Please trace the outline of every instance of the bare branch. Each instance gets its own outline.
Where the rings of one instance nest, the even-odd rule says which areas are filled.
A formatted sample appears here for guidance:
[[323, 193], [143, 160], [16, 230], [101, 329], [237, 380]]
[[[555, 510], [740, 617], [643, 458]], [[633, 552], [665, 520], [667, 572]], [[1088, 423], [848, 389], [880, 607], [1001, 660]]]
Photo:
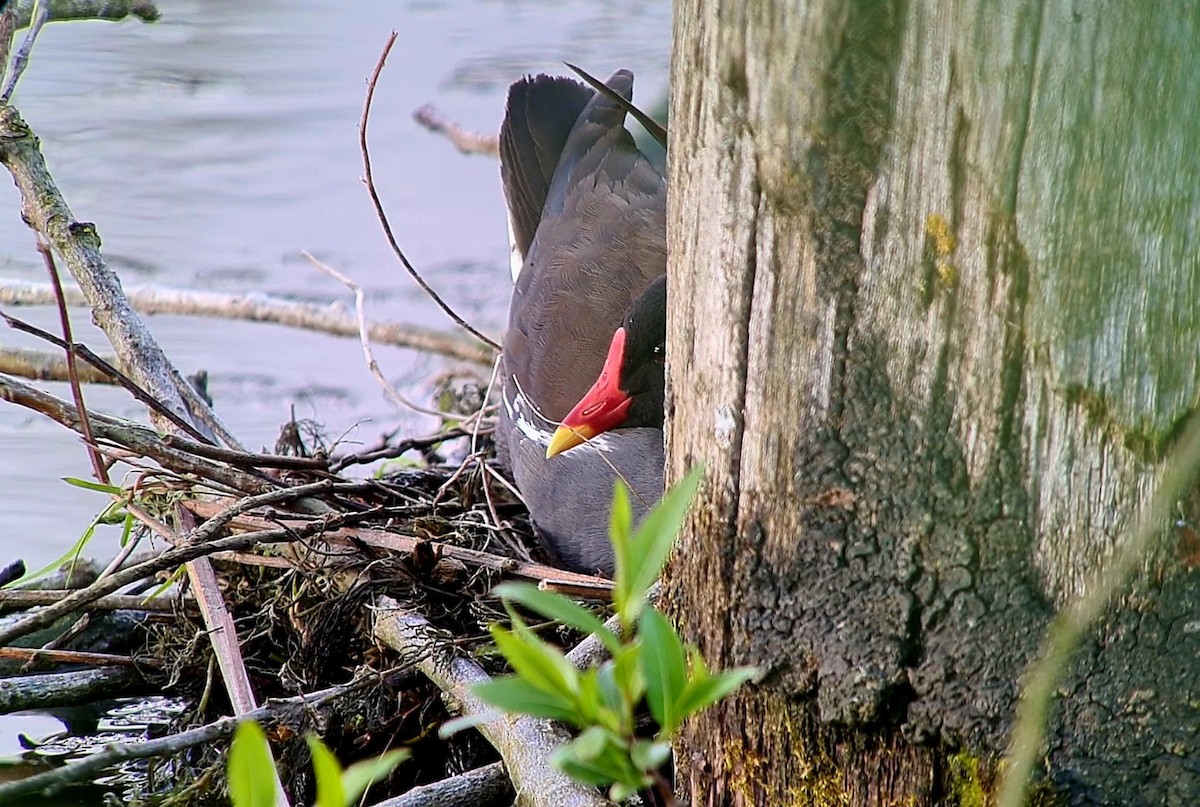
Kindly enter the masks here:
[[492, 716], [477, 728], [499, 752], [512, 781], [518, 804], [527, 807], [605, 807], [610, 804], [595, 789], [582, 786], [549, 764], [551, 753], [571, 739], [563, 728], [548, 720], [502, 715], [473, 694], [472, 685], [490, 680], [486, 672], [473, 661], [455, 654], [446, 637], [433, 628], [423, 617], [402, 609], [396, 601], [383, 597], [375, 613], [374, 632], [377, 638], [400, 653], [402, 659], [409, 660], [439, 687], [458, 712], [465, 716]]
[[[18, 348], [7, 348], [0, 348], [0, 372], [30, 380], [53, 381], [68, 381], [67, 363], [63, 356], [49, 352]], [[90, 366], [82, 366], [77, 369], [80, 382], [91, 384], [113, 384], [114, 380], [106, 374]]]
[[396, 33], [392, 32], [379, 58], [369, 81], [360, 124], [360, 147], [364, 168], [364, 179], [379, 220], [389, 244], [397, 257], [413, 279], [440, 308], [458, 325], [494, 350], [500, 350], [499, 344], [476, 329], [450, 308], [414, 268], [398, 244], [379, 197], [374, 183], [367, 140], [368, 125], [375, 88], [389, 53], [396, 40]]
[[[339, 303], [319, 304], [286, 300], [258, 294], [228, 294], [159, 287], [142, 287], [125, 290], [133, 309], [147, 315], [168, 314], [271, 323], [344, 337], [358, 337], [358, 325], [354, 317]], [[367, 324], [371, 342], [430, 352], [481, 365], [491, 365], [494, 351], [476, 342], [442, 330], [402, 324], [373, 322]], [[0, 305], [53, 305], [53, 292], [49, 285], [8, 281], [0, 284]], [[83, 295], [76, 288], [64, 288], [68, 304], [74, 306], [86, 305]]]
[[457, 124], [442, 117], [433, 105], [427, 104], [413, 112], [414, 120], [433, 133], [443, 135], [463, 154], [481, 154], [494, 157], [499, 157], [499, 134], [486, 135], [465, 130]]

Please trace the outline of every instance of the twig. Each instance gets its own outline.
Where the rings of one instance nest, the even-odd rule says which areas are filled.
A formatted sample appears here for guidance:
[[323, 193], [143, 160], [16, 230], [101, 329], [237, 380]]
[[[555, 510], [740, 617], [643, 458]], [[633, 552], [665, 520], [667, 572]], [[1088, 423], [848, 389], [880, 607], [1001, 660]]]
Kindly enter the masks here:
[[365, 298], [361, 287], [348, 277], [320, 261], [305, 250], [300, 254], [313, 266], [330, 277], [334, 278], [349, 288], [354, 295], [360, 345], [369, 371], [382, 388], [387, 396], [396, 403], [418, 413], [441, 419], [444, 413], [417, 405], [406, 398], [384, 377], [372, 351], [368, 327], [365, 316]]
[[[196, 605], [194, 601], [177, 596], [167, 597], [149, 597], [113, 594], [99, 598], [91, 602], [88, 607], [93, 610], [131, 610], [161, 613], [174, 613], [181, 608], [195, 609]], [[0, 610], [21, 609], [37, 606], [53, 604], [72, 593], [77, 589], [47, 589], [43, 590], [0, 590]]]
[[374, 183], [367, 140], [368, 125], [373, 98], [377, 82], [391, 49], [395, 42], [397, 34], [392, 32], [378, 60], [368, 83], [362, 116], [360, 122], [360, 146], [364, 169], [364, 180], [379, 220], [391, 249], [414, 280], [425, 292], [454, 322], [494, 350], [500, 350], [500, 345], [469, 324], [448, 306], [415, 269], [401, 249], [395, 237]]
[[404, 439], [393, 445], [384, 445], [383, 447], [353, 454], [349, 454], [333, 460], [329, 466], [330, 472], [336, 473], [352, 465], [371, 463], [383, 459], [395, 459], [414, 449], [427, 449], [444, 442], [466, 436], [467, 432], [458, 427], [444, 432], [426, 437]]
[[[169, 314], [276, 324], [343, 337], [357, 337], [359, 328], [356, 321], [338, 303], [320, 304], [292, 301], [261, 294], [231, 294], [161, 287], [141, 287], [127, 290], [130, 306], [144, 314]], [[372, 342], [423, 351], [481, 365], [491, 364], [495, 351], [468, 338], [442, 330], [398, 323], [371, 322], [368, 326]], [[53, 305], [53, 294], [50, 285], [7, 280], [0, 284], [0, 305]], [[87, 305], [79, 289], [64, 288], [69, 306]]]
[[[57, 346], [66, 352], [69, 372], [75, 356], [81, 358], [99, 372], [105, 373], [129, 392], [132, 396], [188, 434], [201, 441], [212, 442], [188, 422], [163, 405], [128, 376], [123, 373], [112, 364], [91, 351], [87, 346], [69, 339], [61, 339], [42, 329], [0, 311], [0, 316], [8, 326], [16, 330], [27, 333]], [[60, 284], [54, 283], [55, 305], [65, 305], [65, 291]]]
[[[46, 381], [69, 381], [69, 375], [66, 361], [63, 355], [46, 351], [12, 347], [2, 347], [0, 351], [0, 372], [31, 380]], [[112, 377], [90, 365], [86, 364], [77, 368], [79, 380], [84, 383], [110, 385], [116, 383]]]
[[26, 68], [32, 48], [42, 28], [49, 19], [50, 11], [47, 0], [34, 0], [31, 22], [21, 45], [13, 56], [7, 72], [7, 79], [3, 89], [0, 93], [0, 104], [8, 104], [18, 81]]
[[526, 807], [607, 807], [608, 803], [596, 790], [579, 785], [549, 763], [550, 755], [570, 738], [561, 727], [547, 720], [502, 715], [479, 699], [472, 691], [471, 686], [490, 679], [475, 662], [457, 655], [446, 645], [446, 636], [437, 631], [422, 617], [402, 609], [396, 601], [384, 597], [375, 611], [373, 632], [378, 639], [397, 651], [402, 659], [409, 660], [438, 686], [463, 716], [492, 716], [476, 727], [501, 754], [518, 798], [517, 804]]
[[244, 550], [263, 544], [285, 543], [319, 534], [329, 528], [340, 525], [342, 518], [332, 518], [327, 521], [319, 521], [288, 528], [279, 528], [236, 534], [201, 544], [186, 544], [166, 551], [152, 559], [127, 567], [74, 592], [57, 602], [11, 623], [0, 626], [0, 646], [8, 645], [17, 638], [52, 624], [59, 619], [84, 607], [100, 597], [114, 593], [124, 586], [176, 567], [195, 559], [210, 556], [218, 552]]
[[4, 2], [3, 10], [0, 14], [0, 70], [8, 64], [12, 46], [13, 36], [18, 26], [17, 21], [16, 2]]
[[[251, 493], [260, 493], [277, 488], [279, 483], [268, 478], [200, 459], [186, 453], [166, 448], [156, 433], [139, 424], [99, 413], [91, 413], [90, 418], [93, 431], [98, 442], [106, 440], [153, 459], [164, 467], [181, 474], [192, 474], [215, 485]], [[0, 398], [36, 411], [75, 431], [80, 431], [79, 416], [73, 404], [35, 388], [9, 376], [0, 373]]]
[[444, 136], [463, 154], [480, 154], [495, 157], [499, 157], [499, 134], [486, 135], [468, 131], [457, 124], [447, 120], [429, 103], [414, 111], [413, 116], [415, 121], [431, 132]]
[[62, 767], [13, 782], [0, 784], [0, 804], [12, 804], [15, 797], [38, 793], [49, 795], [73, 783], [92, 779], [98, 773], [121, 762], [173, 755], [194, 747], [230, 737], [239, 723], [245, 720], [300, 725], [300, 714], [307, 710], [317, 708], [363, 685], [361, 680], [308, 694], [272, 702], [239, 717], [226, 717], [190, 730], [160, 738], [134, 742], [108, 744], [103, 751]]
[[[110, 484], [110, 479], [103, 459], [98, 451], [83, 397], [74, 352], [67, 348], [65, 355], [68, 370], [69, 384], [79, 417], [79, 422], [88, 455], [91, 461], [96, 479], [102, 484]], [[39, 234], [36, 239], [38, 252], [41, 254], [55, 292], [56, 304], [60, 320], [63, 344], [70, 345], [74, 343], [69, 313], [63, 296], [61, 280], [51, 252], [48, 245]], [[43, 8], [44, 4], [39, 3], [36, 8]]]
[[[376, 529], [340, 525], [328, 527], [320, 536], [324, 541], [351, 546], [365, 545], [402, 554], [406, 556], [416, 551], [419, 545], [430, 545], [435, 554], [457, 560], [471, 566], [489, 569], [511, 576], [537, 582], [552, 581], [579, 585], [581, 589], [594, 592], [594, 599], [605, 600], [611, 597], [612, 582], [602, 578], [563, 570], [541, 564], [520, 561], [482, 551]], [[275, 522], [247, 514], [235, 516], [228, 522], [231, 527], [265, 532], [274, 523], [290, 524], [287, 514], [277, 513]], [[186, 507], [205, 519], [223, 512], [221, 500], [193, 500], [186, 503]]]
[[[144, 691], [146, 684], [139, 674], [127, 667], [114, 667], [110, 666], [62, 673], [48, 673], [6, 678], [0, 690], [0, 714], [8, 714], [17, 711], [75, 705], [93, 702], [100, 698], [110, 698], [124, 693], [131, 688], [140, 688]], [[12, 804], [5, 801], [0, 795], [0, 804]], [[1, 795], [4, 787], [0, 786]]]
[[416, 787], [399, 796], [379, 802], [373, 807], [498, 807], [512, 803], [515, 794], [508, 776], [502, 764], [497, 762], [432, 783]]
[[[52, 650], [36, 648], [0, 647], [0, 658], [22, 661], [27, 664], [45, 662], [60, 664], [79, 664], [97, 666], [109, 666], [132, 667], [140, 666], [155, 667], [163, 667], [163, 662], [157, 659], [144, 659], [139, 661], [127, 656], [104, 653], [64, 650]], [[6, 687], [10, 684], [6, 679]]]
[[1042, 752], [1046, 725], [1059, 680], [1067, 670], [1071, 657], [1082, 638], [1137, 567], [1153, 540], [1169, 520], [1176, 502], [1190, 490], [1200, 466], [1200, 417], [1193, 415], [1164, 463], [1162, 476], [1154, 495], [1140, 513], [1135, 528], [1117, 548], [1112, 560], [1078, 596], [1055, 616], [1047, 630], [1039, 653], [1029, 672], [1016, 708], [1016, 715], [997, 801], [998, 807], [1018, 807], [1024, 804], [1030, 778]]
[[[21, 194], [24, 214], [29, 224], [46, 238], [74, 277], [92, 311], [94, 321], [105, 333], [121, 364], [135, 381], [168, 409], [186, 420], [191, 411], [179, 393], [188, 384], [173, 367], [142, 320], [128, 303], [116, 275], [109, 267], [100, 251], [100, 241], [93, 225], [76, 221], [47, 169], [35, 135], [12, 106], [0, 107], [0, 160], [11, 173]], [[161, 420], [152, 412], [152, 420]]]
[[252, 453], [223, 448], [205, 443], [199, 443], [174, 435], [168, 435], [163, 438], [163, 444], [169, 448], [175, 448], [185, 452], [242, 468], [274, 468], [290, 470], [301, 470], [318, 471], [329, 470], [330, 461], [325, 457], [306, 457], [286, 455]]

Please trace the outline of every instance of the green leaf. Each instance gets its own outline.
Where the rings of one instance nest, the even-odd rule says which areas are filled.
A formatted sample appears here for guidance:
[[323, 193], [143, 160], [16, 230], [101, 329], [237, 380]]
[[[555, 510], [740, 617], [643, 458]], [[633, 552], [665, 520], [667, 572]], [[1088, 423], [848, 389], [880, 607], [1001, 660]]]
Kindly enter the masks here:
[[133, 514], [126, 511], [124, 515], [122, 530], [119, 542], [119, 546], [123, 548], [127, 545], [130, 539], [135, 522]]
[[580, 724], [579, 714], [572, 700], [559, 694], [549, 693], [535, 687], [517, 676], [507, 676], [473, 685], [471, 689], [478, 697], [490, 705], [507, 712], [519, 714], [525, 714], [572, 723], [576, 726]]
[[358, 762], [346, 769], [342, 776], [342, 783], [345, 793], [345, 802], [339, 807], [349, 807], [358, 801], [362, 794], [372, 785], [386, 778], [394, 769], [399, 764], [411, 755], [404, 749], [395, 749], [378, 757]]
[[260, 726], [251, 720], [238, 724], [228, 755], [227, 772], [230, 799], [233, 807], [276, 807], [276, 781], [274, 776], [266, 772], [275, 771], [274, 762], [266, 736]]
[[693, 469], [663, 497], [662, 501], [648, 512], [631, 540], [625, 558], [618, 552], [614, 586], [614, 601], [625, 625], [631, 625], [637, 621], [644, 606], [647, 591], [658, 578], [681, 528], [684, 518], [698, 487], [703, 471], [698, 467]]
[[1, 588], [19, 587], [24, 584], [42, 577], [54, 571], [67, 564], [71, 564], [71, 572], [83, 550], [90, 541], [100, 520], [100, 516], [96, 516], [83, 533], [67, 551], [61, 556], [33, 572], [28, 572], [18, 579], [11, 581]]
[[603, 761], [597, 762], [586, 761], [578, 757], [572, 742], [557, 748], [551, 757], [551, 761], [554, 766], [576, 780], [583, 783], [598, 786], [604, 786], [612, 784], [622, 772], [618, 769], [610, 766]]
[[612, 541], [616, 542], [622, 540], [627, 541], [632, 537], [633, 529], [633, 517], [629, 490], [623, 480], [618, 479], [614, 487], [613, 501], [610, 516], [609, 534]]
[[596, 634], [610, 652], [614, 652], [620, 643], [616, 635], [603, 624], [592, 612], [560, 594], [542, 590], [531, 584], [525, 583], [507, 583], [498, 586], [493, 590], [493, 594], [518, 603], [539, 614], [567, 625], [587, 634]]
[[576, 758], [589, 762], [595, 761], [601, 757], [609, 740], [609, 733], [600, 726], [591, 726], [583, 731], [572, 743]]
[[598, 667], [593, 669], [599, 698], [603, 706], [603, 713], [612, 721], [608, 727], [615, 731], [623, 733], [631, 733], [633, 726], [632, 704], [638, 701], [623, 691], [616, 679], [616, 667], [610, 660]]
[[342, 781], [342, 769], [340, 763], [329, 749], [317, 736], [310, 734], [305, 737], [310, 751], [316, 784], [316, 799], [313, 807], [345, 807], [346, 796]]
[[578, 689], [578, 671], [557, 648], [552, 647], [543, 641], [518, 619], [513, 619], [513, 631], [508, 631], [497, 625], [492, 625], [490, 629], [496, 645], [517, 675], [542, 691], [574, 696]]
[[751, 667], [740, 667], [714, 675], [692, 678], [682, 692], [675, 706], [680, 720], [698, 712], [720, 701], [747, 681], [753, 679], [758, 673], [758, 669]]
[[646, 698], [652, 715], [666, 735], [675, 733], [683, 717], [677, 710], [677, 703], [688, 681], [687, 661], [682, 643], [673, 626], [657, 609], [650, 607], [643, 611], [639, 627], [639, 635], [642, 646], [641, 657], [646, 686]]
[[647, 740], [637, 740], [632, 747], [630, 754], [631, 762], [644, 771], [655, 771], [661, 768], [671, 757], [671, 747], [669, 743], [663, 742], [655, 742]]
[[601, 686], [599, 670], [594, 667], [582, 671], [579, 680], [579, 689], [575, 701], [581, 722], [585, 725], [596, 725], [615, 730], [619, 729], [621, 724], [619, 714], [611, 708]]
[[439, 738], [445, 740], [464, 730], [476, 728], [494, 717], [494, 713], [476, 713], [468, 716], [464, 716], [445, 721], [439, 728]]
[[85, 479], [70, 477], [65, 477], [61, 479], [68, 484], [79, 488], [121, 497], [124, 493], [123, 489], [119, 487], [100, 483]]
[[619, 652], [613, 655], [614, 677], [616, 683], [625, 694], [631, 708], [641, 700], [645, 692], [646, 684], [641, 662], [642, 644], [638, 642], [623, 646]]
[[551, 757], [552, 764], [577, 780], [600, 786], [616, 782], [625, 784], [637, 789], [649, 783], [649, 778], [632, 764], [626, 749], [620, 739], [610, 733], [600, 730], [589, 733], [582, 747], [588, 755], [580, 754], [581, 748], [577, 739], [559, 748]]

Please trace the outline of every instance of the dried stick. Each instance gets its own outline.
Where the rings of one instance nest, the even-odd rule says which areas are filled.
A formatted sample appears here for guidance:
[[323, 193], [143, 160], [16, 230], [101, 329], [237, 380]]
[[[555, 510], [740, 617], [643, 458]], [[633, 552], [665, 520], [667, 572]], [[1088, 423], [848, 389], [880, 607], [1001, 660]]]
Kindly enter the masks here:
[[[69, 373], [66, 360], [59, 354], [43, 351], [29, 349], [5, 347], [0, 349], [0, 372], [31, 380], [48, 381], [69, 381]], [[77, 367], [77, 374], [80, 382], [90, 384], [115, 384], [113, 377], [89, 365]]]
[[447, 643], [447, 636], [434, 629], [423, 617], [404, 610], [392, 599], [384, 597], [375, 611], [373, 632], [378, 639], [398, 651], [402, 659], [409, 660], [441, 689], [446, 699], [464, 716], [492, 715], [478, 729], [499, 752], [511, 779], [519, 807], [608, 807], [609, 803], [594, 789], [580, 785], [549, 764], [551, 753], [570, 739], [564, 729], [550, 721], [535, 718], [501, 715], [472, 693], [471, 685], [489, 680], [488, 675], [473, 661], [457, 655]]
[[[28, 664], [35, 664], [43, 662], [51, 662], [57, 664], [77, 664], [99, 666], [134, 667], [138, 666], [155, 667], [162, 667], [164, 663], [156, 659], [148, 659], [136, 660], [130, 657], [106, 653], [64, 650], [51, 650], [36, 648], [0, 647], [0, 659], [18, 660]], [[6, 681], [6, 687], [10, 685], [11, 679]]]
[[[127, 390], [136, 399], [143, 403], [152, 411], [165, 418], [186, 433], [203, 442], [209, 439], [187, 421], [165, 407], [127, 376], [106, 360], [101, 358], [84, 345], [68, 339], [61, 339], [46, 331], [31, 324], [10, 316], [0, 311], [0, 316], [10, 328], [27, 333], [57, 346], [67, 352], [67, 380], [70, 380], [71, 364], [74, 356], [81, 358], [97, 371], [104, 373]], [[61, 285], [56, 283], [54, 287], [55, 297], [54, 304], [60, 307], [60, 312], [65, 305], [65, 291]]]
[[33, 46], [42, 28], [49, 19], [50, 11], [47, 0], [34, 0], [31, 19], [26, 35], [21, 45], [13, 56], [7, 70], [7, 78], [3, 89], [0, 93], [0, 104], [8, 104], [18, 81], [25, 69]]
[[79, 610], [100, 597], [114, 593], [124, 586], [148, 578], [162, 571], [170, 570], [195, 559], [210, 556], [218, 552], [244, 550], [263, 544], [285, 543], [319, 534], [329, 528], [339, 526], [342, 519], [332, 518], [327, 521], [319, 521], [290, 528], [277, 528], [228, 536], [202, 544], [188, 543], [166, 551], [153, 558], [117, 571], [85, 588], [77, 590], [55, 603], [11, 623], [0, 626], [0, 646], [5, 646], [24, 635], [52, 624], [60, 618]]
[[379, 220], [391, 249], [414, 280], [425, 292], [454, 322], [494, 350], [500, 350], [500, 345], [473, 327], [449, 307], [414, 268], [400, 247], [395, 237], [374, 184], [369, 151], [367, 143], [367, 134], [370, 111], [377, 82], [398, 34], [393, 31], [384, 47], [368, 82], [367, 91], [359, 127], [361, 151], [364, 169], [364, 180]]
[[444, 118], [432, 104], [427, 104], [414, 111], [413, 116], [415, 121], [433, 133], [443, 135], [463, 154], [479, 154], [495, 157], [499, 157], [499, 139], [498, 134], [485, 135], [465, 130], [459, 125]]
[[512, 803], [515, 794], [508, 776], [502, 764], [497, 762], [432, 783], [416, 787], [399, 796], [379, 802], [373, 807], [496, 807]]
[[348, 277], [320, 261], [305, 250], [300, 253], [315, 268], [345, 285], [354, 295], [360, 345], [369, 371], [388, 397], [396, 403], [418, 413], [441, 419], [444, 413], [417, 405], [406, 398], [385, 378], [373, 353], [365, 313], [365, 298], [361, 286]]
[[[177, 596], [167, 597], [148, 597], [133, 595], [118, 595], [114, 594], [99, 598], [88, 604], [91, 610], [133, 610], [160, 613], [174, 613], [183, 608], [195, 609], [194, 601]], [[11, 609], [22, 609], [37, 606], [54, 604], [78, 589], [41, 589], [39, 590], [0, 590], [0, 611]]]
[[[220, 487], [256, 494], [276, 489], [280, 484], [263, 476], [204, 460], [185, 452], [167, 448], [155, 432], [139, 424], [99, 413], [91, 413], [89, 417], [95, 438], [99, 441], [107, 441], [126, 448], [140, 456], [149, 457], [174, 473], [194, 475]], [[0, 398], [40, 413], [77, 432], [81, 432], [78, 410], [69, 402], [44, 392], [4, 374], [0, 374]]]
[[[131, 687], [140, 687], [144, 692], [145, 684], [142, 677], [128, 667], [114, 667], [110, 666], [64, 673], [45, 673], [36, 675], [7, 678], [0, 690], [0, 714], [8, 714], [16, 711], [74, 705], [93, 702], [99, 698], [110, 698], [123, 693]], [[0, 804], [12, 804], [5, 801], [0, 794]]]
[[[460, 561], [469, 566], [490, 569], [514, 577], [536, 582], [575, 586], [577, 591], [586, 593], [590, 599], [606, 600], [611, 598], [612, 582], [603, 578], [563, 570], [537, 563], [518, 561], [511, 558], [456, 545], [434, 542], [413, 536], [362, 527], [332, 525], [320, 535], [326, 542], [351, 546], [365, 545], [398, 553], [406, 556], [412, 554], [419, 545], [429, 544], [438, 555]], [[290, 524], [287, 514], [275, 513], [273, 521], [248, 514], [244, 513], [229, 518], [228, 526], [265, 532], [276, 523]], [[202, 518], [213, 518], [228, 511], [223, 509], [223, 500], [191, 500], [184, 505]]]
[[[105, 463], [98, 450], [87, 413], [79, 378], [75, 354], [69, 348], [65, 353], [70, 387], [78, 414], [78, 420], [96, 480], [105, 485], [111, 484]], [[56, 301], [56, 307], [59, 315], [63, 341], [67, 346], [74, 343], [69, 315], [63, 296], [61, 280], [51, 252], [47, 243], [38, 235], [37, 240], [37, 248], [42, 257], [54, 288]], [[38, 3], [37, 8], [42, 9], [45, 5]]]
[[136, 742], [108, 744], [103, 751], [62, 767], [13, 782], [0, 784], [0, 804], [12, 804], [15, 797], [38, 793], [49, 795], [73, 783], [90, 780], [101, 771], [124, 761], [167, 756], [198, 746], [230, 737], [239, 723], [246, 719], [276, 724], [283, 723], [299, 727], [304, 712], [321, 706], [361, 686], [361, 680], [304, 695], [275, 701], [242, 716], [222, 718], [206, 725], [165, 737]]
[[[357, 337], [359, 330], [358, 322], [338, 303], [320, 304], [291, 301], [260, 294], [229, 294], [162, 287], [139, 287], [126, 290], [130, 305], [143, 314], [170, 314], [242, 321], [270, 323], [342, 337]], [[367, 325], [372, 342], [423, 351], [481, 365], [490, 365], [495, 351], [470, 339], [441, 330], [397, 323], [372, 322]], [[9, 280], [0, 282], [0, 304], [17, 306], [53, 304], [53, 292], [49, 285]], [[77, 306], [87, 305], [79, 289], [65, 288], [68, 305]]]

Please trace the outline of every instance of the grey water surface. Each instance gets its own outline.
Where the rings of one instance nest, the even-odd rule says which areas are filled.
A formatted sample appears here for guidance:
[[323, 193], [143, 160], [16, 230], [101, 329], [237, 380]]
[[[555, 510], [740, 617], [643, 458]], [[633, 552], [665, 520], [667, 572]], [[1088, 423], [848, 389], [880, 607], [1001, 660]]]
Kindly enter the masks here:
[[[562, 60], [575, 62], [602, 76], [627, 66], [639, 77], [637, 100], [653, 105], [665, 95], [671, 4], [630, 0], [425, 0], [331, 3], [160, 0], [161, 21], [51, 23], [42, 33], [13, 102], [40, 138], [47, 162], [77, 219], [96, 223], [107, 259], [128, 287], [155, 285], [235, 293], [258, 292], [303, 300], [353, 302], [346, 289], [304, 263], [298, 253], [307, 250], [364, 286], [370, 317], [454, 328], [406, 275], [387, 247], [364, 187], [357, 131], [366, 81], [391, 30], [399, 36], [377, 89], [370, 131], [374, 174], [397, 236], [410, 258], [457, 311], [484, 330], [497, 334], [504, 323], [509, 289], [506, 231], [497, 165], [490, 157], [466, 156], [413, 122], [410, 113], [427, 101], [471, 131], [496, 131], [507, 84], [526, 72], [563, 72]], [[183, 372], [207, 369], [218, 414], [250, 448], [270, 447], [290, 411], [320, 422], [329, 436], [369, 443], [391, 428], [428, 429], [430, 422], [389, 404], [365, 368], [357, 342], [268, 325], [162, 316], [148, 322], [170, 357]], [[62, 554], [104, 504], [104, 498], [60, 480], [90, 475], [84, 450], [71, 433], [31, 412], [0, 401], [0, 566], [20, 556], [32, 569]], [[46, 274], [11, 184], [0, 181], [0, 282], [45, 282]], [[385, 374], [413, 399], [423, 400], [446, 361], [406, 350], [377, 348]], [[39, 736], [58, 727], [51, 717], [0, 718], [0, 757], [18, 753], [17, 731]], [[118, 389], [88, 388], [86, 401], [94, 409], [141, 418], [142, 408]], [[74, 311], [75, 335], [103, 353], [107, 344], [83, 311]], [[51, 308], [8, 309], [9, 313], [58, 333], [57, 314]], [[31, 338], [0, 328], [0, 346], [44, 347]], [[105, 528], [91, 553], [102, 555], [116, 547], [116, 528]], [[64, 384], [41, 384], [56, 395], [70, 397]]]

